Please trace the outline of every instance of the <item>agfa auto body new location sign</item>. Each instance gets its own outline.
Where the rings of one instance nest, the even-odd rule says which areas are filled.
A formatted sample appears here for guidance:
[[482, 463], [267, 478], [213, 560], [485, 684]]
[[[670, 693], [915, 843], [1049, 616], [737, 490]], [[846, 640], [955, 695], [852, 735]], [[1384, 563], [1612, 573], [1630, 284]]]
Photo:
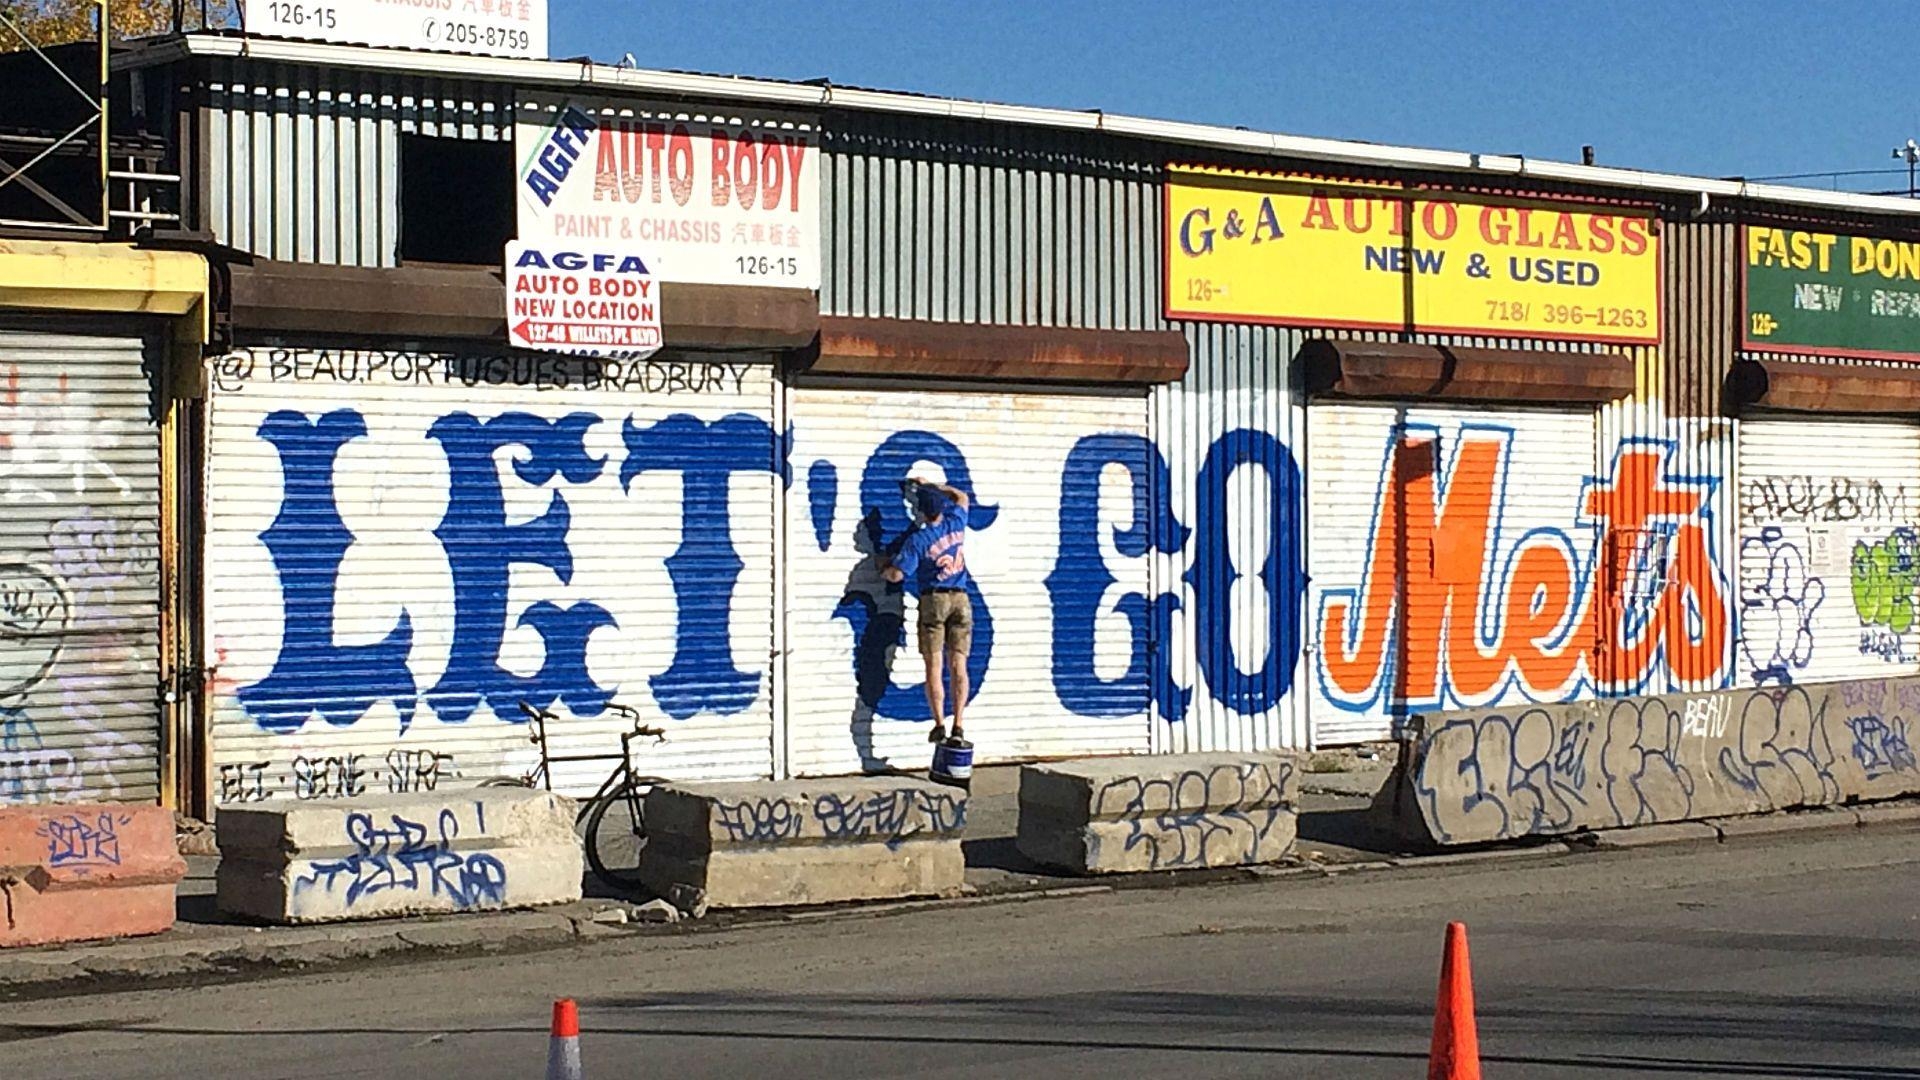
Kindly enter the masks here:
[[590, 355], [618, 355], [637, 359], [657, 351], [663, 343], [657, 282], [640, 256], [627, 252], [511, 240], [507, 247], [505, 264], [509, 344], [515, 347]]
[[519, 170], [518, 235], [522, 241], [580, 245], [639, 254], [660, 281], [818, 289], [820, 280], [818, 132], [810, 122], [761, 114], [747, 115], [556, 98], [523, 101], [515, 132]]

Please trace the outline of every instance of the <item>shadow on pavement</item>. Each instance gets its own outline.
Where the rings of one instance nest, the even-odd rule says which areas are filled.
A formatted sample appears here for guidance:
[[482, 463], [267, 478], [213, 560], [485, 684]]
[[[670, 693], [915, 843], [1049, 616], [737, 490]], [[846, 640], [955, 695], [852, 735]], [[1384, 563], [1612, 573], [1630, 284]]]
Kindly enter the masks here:
[[[585, 997], [580, 1002], [597, 1039], [773, 1040], [786, 1042], [1160, 1052], [1212, 1056], [1304, 1058], [1418, 1062], [1426, 1051], [1355, 1044], [1371, 1039], [1423, 1043], [1429, 1006], [1409, 1000], [1217, 993], [1103, 992], [999, 997], [967, 996], [911, 1001], [888, 995], [781, 995], [747, 998], [728, 993]], [[1615, 1053], [1521, 1054], [1499, 1052], [1499, 1044], [1571, 1037], [1631, 1040], [1643, 1047], [1663, 1038], [1800, 1040], [1842, 1054], [1848, 1046], [1871, 1046], [1883, 1052], [1920, 1046], [1920, 1025], [1882, 1019], [1884, 1002], [1636, 991], [1631, 1010], [1605, 1008], [1617, 995], [1594, 990], [1592, 1008], [1498, 1006], [1481, 1009], [1482, 1059], [1489, 1064], [1715, 1077], [1790, 1077], [1805, 1080], [1920, 1080], [1920, 1067]], [[546, 1034], [544, 1025], [282, 1027], [268, 1033], [250, 1026], [156, 1024], [139, 1022], [0, 1025], [0, 1044], [85, 1032], [250, 1039], [305, 1036]], [[1310, 1041], [1288, 1045], [1262, 1041], [1295, 1031]], [[1365, 1025], [1358, 1040], [1342, 1029]]]

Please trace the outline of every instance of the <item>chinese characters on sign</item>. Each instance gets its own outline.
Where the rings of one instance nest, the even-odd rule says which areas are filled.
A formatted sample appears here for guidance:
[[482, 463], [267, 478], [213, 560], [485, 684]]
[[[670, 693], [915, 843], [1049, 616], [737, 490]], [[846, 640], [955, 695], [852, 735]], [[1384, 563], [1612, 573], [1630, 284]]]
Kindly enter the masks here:
[[1420, 194], [1400, 188], [1175, 168], [1168, 184], [1166, 313], [1171, 317], [1334, 327], [1480, 333], [1619, 343], [1658, 341], [1659, 238], [1645, 213], [1593, 211], [1545, 203]]
[[811, 123], [768, 117], [713, 116], [556, 99], [523, 103], [516, 129], [516, 151], [520, 162], [518, 228], [521, 241], [596, 246], [600, 249], [639, 254], [660, 281], [816, 289], [820, 280], [818, 136]]

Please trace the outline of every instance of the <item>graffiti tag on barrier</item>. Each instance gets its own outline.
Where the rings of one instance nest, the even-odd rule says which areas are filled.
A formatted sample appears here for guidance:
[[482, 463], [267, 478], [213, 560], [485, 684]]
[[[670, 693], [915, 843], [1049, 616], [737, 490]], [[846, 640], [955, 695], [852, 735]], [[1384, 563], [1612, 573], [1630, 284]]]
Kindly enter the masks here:
[[1257, 860], [1267, 836], [1296, 809], [1287, 792], [1294, 765], [1282, 762], [1267, 766], [1226, 764], [1203, 770], [1188, 770], [1170, 779], [1129, 777], [1106, 783], [1093, 802], [1096, 818], [1113, 818], [1130, 826], [1123, 850], [1145, 849], [1150, 869], [1209, 866]]
[[49, 819], [35, 829], [35, 835], [45, 838], [48, 843], [47, 865], [54, 868], [103, 868], [119, 866], [121, 862], [118, 827], [132, 822], [131, 815], [103, 812], [94, 817], [84, 818], [78, 815]]
[[314, 889], [331, 894], [339, 887], [344, 905], [350, 909], [363, 899], [391, 891], [424, 893], [434, 898], [445, 898], [461, 909], [505, 904], [507, 877], [505, 867], [497, 857], [480, 851], [462, 856], [451, 848], [460, 831], [457, 815], [450, 807], [439, 812], [436, 834], [430, 837], [427, 825], [389, 814], [390, 825], [376, 825], [371, 814], [356, 811], [347, 815], [343, 830], [354, 851], [343, 859], [310, 862], [307, 873], [294, 879], [295, 896]]

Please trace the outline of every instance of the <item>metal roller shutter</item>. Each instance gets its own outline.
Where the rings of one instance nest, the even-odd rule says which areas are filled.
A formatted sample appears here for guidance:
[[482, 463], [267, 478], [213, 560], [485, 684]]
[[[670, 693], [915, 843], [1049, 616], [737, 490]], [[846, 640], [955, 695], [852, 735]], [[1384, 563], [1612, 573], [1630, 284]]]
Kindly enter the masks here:
[[[1309, 714], [1316, 746], [1388, 738], [1396, 720], [1410, 713], [1521, 700], [1559, 700], [1589, 685], [1583, 643], [1552, 640], [1584, 625], [1577, 616], [1594, 599], [1594, 530], [1579, 526], [1582, 493], [1595, 464], [1595, 414], [1589, 411], [1488, 410], [1364, 404], [1315, 405], [1308, 410], [1309, 572], [1313, 689]], [[1572, 612], [1540, 632], [1545, 660], [1492, 640], [1513, 602], [1511, 582], [1522, 551], [1531, 562], [1565, 574], [1564, 586], [1520, 601], [1542, 617]], [[1402, 448], [1397, 470], [1390, 450], [1398, 432]]]
[[[756, 778], [772, 773], [773, 538], [780, 485], [770, 363], [654, 360], [585, 380], [567, 359], [263, 350], [217, 362], [211, 414], [207, 610], [213, 679], [215, 795], [222, 802], [399, 792], [526, 773], [537, 759], [516, 702], [551, 705], [564, 721], [551, 732], [555, 754], [616, 752], [623, 721], [603, 707], [616, 700], [670, 731], [670, 742], [640, 749], [643, 771], [681, 778]], [[557, 766], [555, 789], [590, 794], [613, 767], [608, 762]]]
[[97, 800], [151, 802], [159, 800], [159, 446], [144, 344], [139, 337], [0, 332], [0, 571], [0, 803]]
[[1742, 421], [1739, 430], [1740, 639], [1736, 654], [1742, 684], [1778, 684], [1920, 673], [1920, 621], [1915, 618], [1915, 590], [1920, 587], [1920, 447], [1920, 426], [1909, 422], [1794, 419]]
[[1148, 469], [1145, 396], [816, 386], [797, 389], [791, 396], [794, 486], [788, 497], [785, 549], [788, 650], [784, 688], [793, 773], [818, 775], [887, 767], [924, 768], [929, 756], [922, 662], [912, 635], [918, 602], [883, 583], [874, 554], [908, 527], [898, 481], [914, 472], [972, 490], [974, 501], [965, 558], [978, 587], [972, 670], [977, 681], [966, 724], [979, 761], [1145, 751], [1148, 745], [1145, 623], [1128, 615], [1149, 593], [1144, 514]]

